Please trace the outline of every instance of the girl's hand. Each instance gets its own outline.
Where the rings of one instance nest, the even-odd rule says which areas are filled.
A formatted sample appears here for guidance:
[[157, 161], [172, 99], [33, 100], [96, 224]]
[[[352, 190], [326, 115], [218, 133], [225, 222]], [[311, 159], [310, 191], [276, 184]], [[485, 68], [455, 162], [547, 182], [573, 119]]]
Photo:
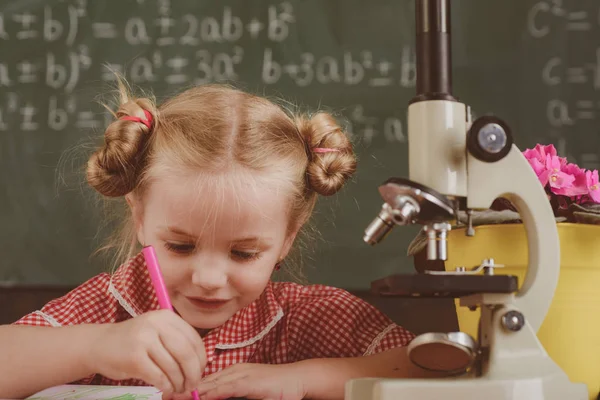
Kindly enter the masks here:
[[302, 376], [294, 364], [271, 365], [242, 363], [244, 364], [236, 364], [204, 378], [197, 387], [198, 392], [202, 400], [237, 398], [274, 400], [301, 400], [307, 395]]
[[120, 380], [133, 378], [140, 379], [162, 391], [167, 396], [176, 393], [191, 392], [199, 383], [207, 361], [203, 342], [196, 330], [170, 309], [150, 312], [120, 323], [103, 325], [97, 341], [88, 357], [88, 361], [98, 373], [111, 379]]

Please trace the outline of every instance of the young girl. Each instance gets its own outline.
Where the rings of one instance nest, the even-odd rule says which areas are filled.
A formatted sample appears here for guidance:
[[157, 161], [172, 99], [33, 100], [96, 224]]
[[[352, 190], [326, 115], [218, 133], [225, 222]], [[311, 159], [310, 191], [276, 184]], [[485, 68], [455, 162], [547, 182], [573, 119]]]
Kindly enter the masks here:
[[[112, 274], [101, 274], [11, 325], [0, 327], [0, 397], [22, 397], [51, 386], [72, 382], [89, 384], [152, 385], [164, 392], [165, 399], [197, 388], [202, 398], [248, 397], [254, 399], [343, 399], [346, 380], [370, 376], [411, 377], [428, 375], [409, 363], [404, 348], [414, 336], [367, 303], [340, 289], [318, 285], [305, 286], [269, 281], [274, 269], [278, 269], [292, 247], [296, 235], [310, 217], [318, 195], [334, 195], [355, 171], [356, 161], [348, 138], [330, 115], [321, 112], [310, 118], [291, 116], [268, 100], [227, 87], [211, 85], [189, 89], [157, 108], [148, 98], [132, 98], [123, 90], [115, 121], [105, 130], [105, 143], [88, 161], [87, 174], [89, 184], [106, 197], [125, 197], [130, 209], [130, 235], [122, 243], [131, 247], [130, 257]], [[141, 253], [134, 255], [135, 245], [154, 246], [176, 314], [159, 308]]]

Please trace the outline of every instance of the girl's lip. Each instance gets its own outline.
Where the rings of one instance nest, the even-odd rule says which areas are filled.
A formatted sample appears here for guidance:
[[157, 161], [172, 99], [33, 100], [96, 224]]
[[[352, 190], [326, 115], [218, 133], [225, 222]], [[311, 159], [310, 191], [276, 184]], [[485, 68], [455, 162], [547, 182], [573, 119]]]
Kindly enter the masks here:
[[204, 302], [214, 302], [216, 303], [221, 302], [225, 302], [229, 300], [227, 299], [211, 298], [195, 297], [191, 297], [191, 299], [192, 299]]
[[226, 299], [216, 299], [206, 298], [192, 297], [188, 297], [188, 300], [195, 306], [200, 308], [209, 309], [215, 309], [219, 308], [224, 305], [230, 300]]

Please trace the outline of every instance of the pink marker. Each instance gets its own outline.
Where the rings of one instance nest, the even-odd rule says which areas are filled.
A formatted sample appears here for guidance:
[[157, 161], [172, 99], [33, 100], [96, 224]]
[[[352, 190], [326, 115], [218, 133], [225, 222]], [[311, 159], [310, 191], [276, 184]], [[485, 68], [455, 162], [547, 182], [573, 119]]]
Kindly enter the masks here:
[[[157, 258], [154, 248], [151, 246], [145, 246], [142, 250], [146, 263], [147, 268], [161, 309], [165, 309], [174, 310], [167, 291]], [[196, 389], [192, 393], [192, 395], [194, 400], [199, 400], [199, 395]]]

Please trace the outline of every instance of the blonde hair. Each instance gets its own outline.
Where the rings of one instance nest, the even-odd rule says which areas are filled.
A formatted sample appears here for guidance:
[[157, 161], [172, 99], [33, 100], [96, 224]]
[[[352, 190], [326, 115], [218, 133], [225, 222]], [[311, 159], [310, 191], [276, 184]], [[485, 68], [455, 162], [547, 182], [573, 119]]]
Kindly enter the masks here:
[[[281, 107], [266, 99], [223, 85], [207, 85], [191, 88], [157, 106], [151, 98], [133, 98], [124, 81], [119, 80], [120, 105], [115, 114], [116, 120], [106, 128], [104, 144], [90, 156], [87, 166], [87, 181], [98, 192], [112, 199], [131, 193], [142, 197], [146, 186], [159, 172], [188, 169], [209, 173], [237, 166], [265, 175], [278, 173], [278, 178], [290, 188], [290, 228], [303, 226], [311, 216], [318, 194], [328, 196], [337, 192], [356, 170], [356, 160], [350, 140], [330, 114], [319, 112], [311, 116], [289, 114]], [[131, 212], [122, 219], [123, 226], [107, 247], [116, 248], [115, 260], [118, 265], [134, 254], [138, 246]], [[153, 122], [151, 128], [140, 122], [121, 117], [128, 116], [146, 119], [145, 111], [151, 114]], [[334, 151], [314, 152], [315, 148], [328, 148]]]

